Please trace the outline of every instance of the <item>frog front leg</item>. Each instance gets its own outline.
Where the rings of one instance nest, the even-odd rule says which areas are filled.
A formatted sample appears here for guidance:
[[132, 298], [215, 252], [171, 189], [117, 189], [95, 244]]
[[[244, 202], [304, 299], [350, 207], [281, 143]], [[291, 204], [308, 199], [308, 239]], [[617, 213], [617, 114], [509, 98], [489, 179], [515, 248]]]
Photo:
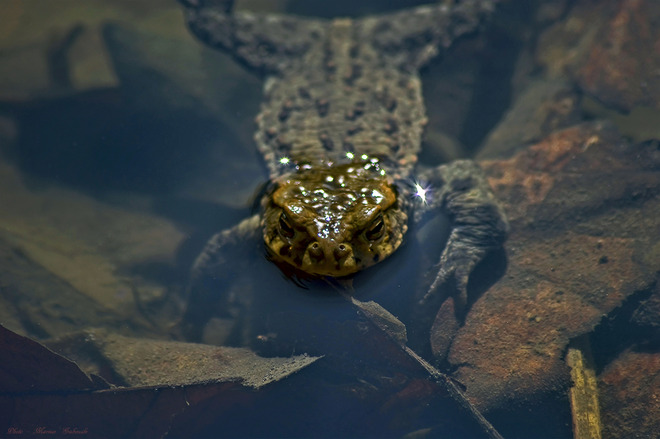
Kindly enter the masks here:
[[215, 313], [218, 308], [229, 309], [231, 298], [227, 297], [227, 292], [231, 283], [253, 257], [262, 241], [262, 236], [259, 215], [254, 215], [242, 221], [233, 227], [220, 232], [212, 236], [192, 266], [187, 294], [187, 305], [180, 326], [183, 337], [192, 341], [200, 341], [204, 326]]
[[506, 238], [509, 228], [505, 213], [495, 197], [481, 168], [472, 160], [458, 160], [449, 164], [439, 166], [420, 175], [420, 184], [417, 188], [417, 198], [422, 208], [416, 210], [415, 221], [419, 222], [425, 211], [440, 209], [448, 214], [451, 224], [451, 231], [447, 242], [439, 261], [437, 274], [422, 301], [426, 301], [440, 286], [453, 279], [457, 295], [455, 299], [458, 309], [464, 308], [467, 301], [467, 283], [473, 269], [489, 251], [501, 247]]

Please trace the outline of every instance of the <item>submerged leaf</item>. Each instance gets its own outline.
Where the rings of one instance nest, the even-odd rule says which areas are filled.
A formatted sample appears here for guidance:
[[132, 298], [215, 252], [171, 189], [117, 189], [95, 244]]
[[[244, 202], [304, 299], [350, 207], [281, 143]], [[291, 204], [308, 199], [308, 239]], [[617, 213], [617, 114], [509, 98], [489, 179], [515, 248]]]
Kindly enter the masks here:
[[94, 380], [86, 374], [73, 362], [52, 351], [39, 343], [26, 337], [17, 334], [0, 325], [0, 393], [42, 392], [55, 392], [93, 390], [109, 387], [98, 380]]

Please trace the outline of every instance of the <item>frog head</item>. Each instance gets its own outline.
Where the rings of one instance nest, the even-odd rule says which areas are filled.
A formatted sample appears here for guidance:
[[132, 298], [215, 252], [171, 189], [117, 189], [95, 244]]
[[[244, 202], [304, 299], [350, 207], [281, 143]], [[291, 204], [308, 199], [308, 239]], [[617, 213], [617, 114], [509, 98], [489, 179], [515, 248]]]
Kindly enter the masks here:
[[284, 263], [296, 270], [308, 275], [338, 277], [348, 276], [377, 263], [392, 254], [399, 246], [407, 229], [407, 215], [400, 209], [395, 188], [389, 182], [384, 172], [373, 162], [336, 165], [299, 165], [296, 171], [280, 177], [264, 204], [263, 227], [264, 240], [270, 256], [276, 263]]

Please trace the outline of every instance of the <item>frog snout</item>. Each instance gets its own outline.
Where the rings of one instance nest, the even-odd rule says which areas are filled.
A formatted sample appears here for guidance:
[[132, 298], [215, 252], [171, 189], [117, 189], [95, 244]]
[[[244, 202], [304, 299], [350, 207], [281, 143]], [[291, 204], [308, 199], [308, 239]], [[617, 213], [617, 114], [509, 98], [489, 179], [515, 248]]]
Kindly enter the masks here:
[[334, 276], [340, 276], [350, 274], [355, 271], [355, 263], [352, 246], [347, 243], [338, 243], [332, 242], [322, 243], [315, 241], [307, 246], [305, 259], [309, 258], [310, 270], [318, 274]]

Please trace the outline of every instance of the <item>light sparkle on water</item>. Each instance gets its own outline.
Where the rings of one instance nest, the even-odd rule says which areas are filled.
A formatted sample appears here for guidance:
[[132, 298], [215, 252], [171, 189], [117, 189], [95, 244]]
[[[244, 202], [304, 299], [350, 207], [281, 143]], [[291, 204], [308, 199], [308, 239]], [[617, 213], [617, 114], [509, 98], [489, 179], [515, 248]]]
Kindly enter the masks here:
[[422, 187], [419, 183], [414, 183], [415, 193], [413, 194], [414, 196], [419, 198], [425, 204], [427, 204], [427, 200], [426, 196], [428, 191], [428, 188], [426, 188]]

